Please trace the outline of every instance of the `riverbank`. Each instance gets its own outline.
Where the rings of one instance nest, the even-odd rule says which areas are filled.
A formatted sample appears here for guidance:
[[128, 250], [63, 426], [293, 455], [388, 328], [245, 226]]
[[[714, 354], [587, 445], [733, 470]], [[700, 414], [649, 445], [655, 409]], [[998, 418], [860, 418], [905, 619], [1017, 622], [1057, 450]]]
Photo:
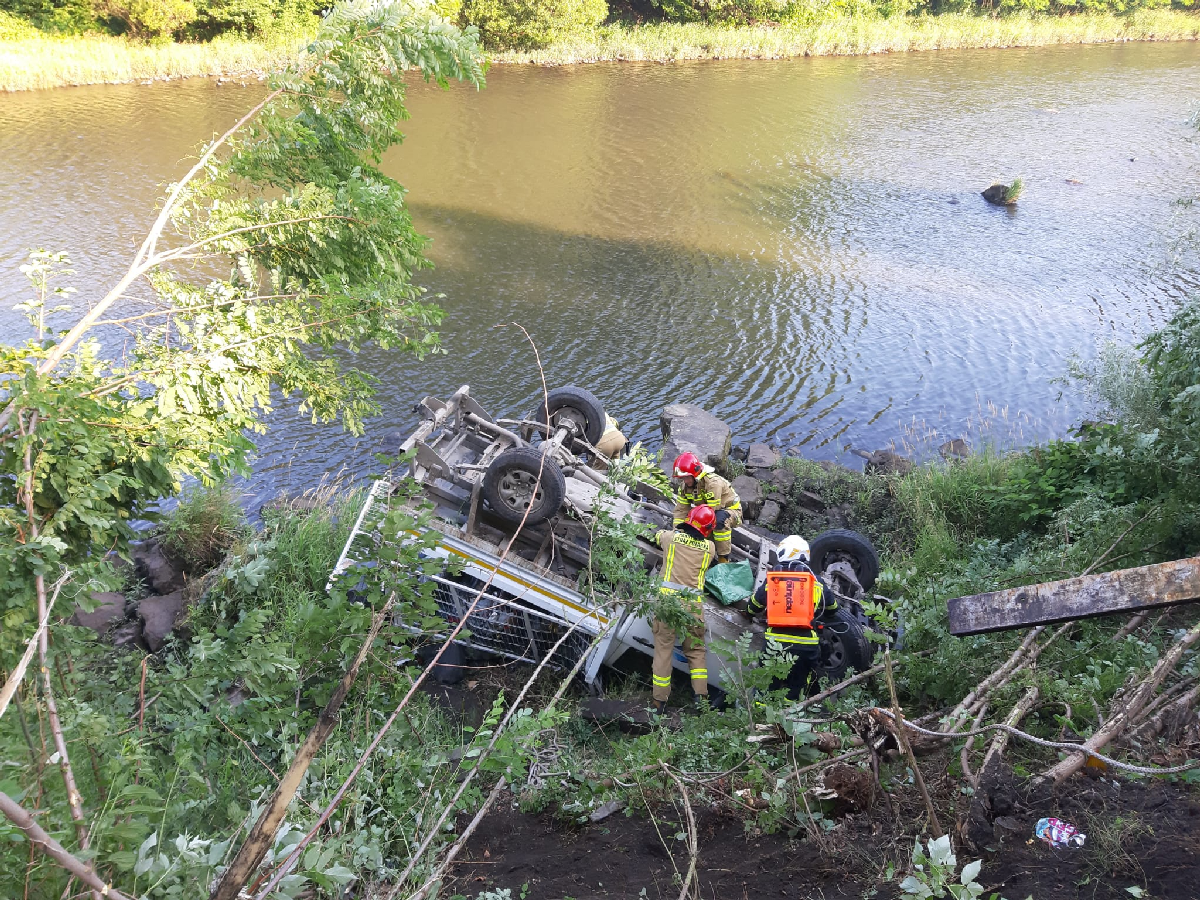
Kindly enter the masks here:
[[[700, 59], [773, 59], [805, 56], [854, 55], [927, 50], [1025, 47], [1141, 41], [1197, 40], [1200, 36], [1200, 15], [1174, 10], [1143, 10], [1126, 17], [1101, 14], [1055, 17], [979, 17], [966, 14], [879, 19], [849, 18], [828, 20], [814, 25], [744, 26], [661, 23], [642, 25], [613, 24], [575, 35], [539, 50], [497, 52], [491, 56], [496, 64], [561, 65], [613, 61], [665, 62]], [[108, 36], [59, 38], [32, 33], [0, 34], [0, 91], [15, 91], [77, 85], [162, 80], [199, 76], [254, 78], [291, 60], [303, 39], [274, 39], [270, 43], [226, 36], [207, 43], [148, 45]]]

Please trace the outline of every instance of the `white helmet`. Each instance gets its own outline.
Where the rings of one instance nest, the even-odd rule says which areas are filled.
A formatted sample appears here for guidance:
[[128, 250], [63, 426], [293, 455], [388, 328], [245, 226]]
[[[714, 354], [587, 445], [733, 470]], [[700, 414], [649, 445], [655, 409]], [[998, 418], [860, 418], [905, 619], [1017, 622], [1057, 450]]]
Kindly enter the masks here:
[[796, 535], [790, 535], [781, 541], [778, 548], [778, 557], [781, 562], [788, 562], [802, 559], [807, 561], [810, 553], [809, 543], [804, 539]]

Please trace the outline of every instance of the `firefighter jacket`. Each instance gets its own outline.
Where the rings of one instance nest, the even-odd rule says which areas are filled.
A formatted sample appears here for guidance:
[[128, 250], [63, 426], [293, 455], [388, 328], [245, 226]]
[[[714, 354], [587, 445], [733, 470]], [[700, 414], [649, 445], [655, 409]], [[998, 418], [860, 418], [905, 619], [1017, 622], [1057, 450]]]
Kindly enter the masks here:
[[[678, 525], [684, 522], [692, 507], [705, 504], [716, 510], [724, 509], [729, 511], [730, 517], [722, 529], [713, 532], [713, 540], [720, 544], [727, 544], [731, 537], [732, 528], [740, 524], [742, 520], [740, 499], [728, 481], [706, 466], [704, 471], [697, 479], [694, 487], [681, 486], [678, 490], [678, 499], [674, 512], [674, 524]], [[721, 552], [728, 553], [728, 547]]]
[[684, 589], [702, 593], [707, 569], [716, 556], [716, 548], [713, 542], [702, 537], [697, 530], [688, 526], [659, 531], [656, 538], [664, 554], [662, 570], [663, 591]]
[[[767, 582], [772, 574], [804, 572], [811, 573], [815, 581], [813, 589], [814, 619], [837, 608], [836, 600], [804, 560], [796, 560], [777, 564], [767, 572], [767, 579], [757, 589], [747, 605], [747, 613], [753, 617], [758, 617], [767, 610]], [[819, 642], [815, 628], [787, 627], [771, 626], [769, 622], [765, 636], [781, 643], [798, 645], [815, 648]]]

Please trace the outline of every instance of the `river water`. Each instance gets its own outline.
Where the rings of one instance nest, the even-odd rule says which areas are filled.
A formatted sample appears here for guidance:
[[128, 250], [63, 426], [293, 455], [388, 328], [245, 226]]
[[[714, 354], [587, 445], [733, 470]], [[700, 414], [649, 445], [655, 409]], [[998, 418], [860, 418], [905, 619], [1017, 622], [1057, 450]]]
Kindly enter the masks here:
[[[384, 411], [361, 440], [308, 422], [287, 405], [273, 414], [248, 491], [253, 499], [312, 486], [325, 476], [361, 476], [413, 421], [412, 406], [427, 393], [447, 395], [464, 382], [488, 408], [505, 413], [527, 410], [541, 388], [533, 354], [511, 322], [525, 326], [536, 342], [551, 386], [577, 382], [596, 391], [633, 437], [655, 440], [660, 407], [674, 399], [700, 403], [731, 423], [737, 444], [760, 438], [817, 458], [843, 458], [847, 447], [912, 446], [921, 453], [954, 436], [1018, 444], [1065, 432], [1083, 407], [1059, 382], [1072, 352], [1088, 357], [1104, 339], [1132, 341], [1166, 320], [1177, 301], [1197, 288], [1196, 272], [1177, 258], [1177, 240], [1193, 223], [1177, 201], [1200, 190], [1196, 132], [1186, 123], [1200, 94], [1200, 54], [1187, 43], [938, 53], [794, 61], [492, 69], [485, 91], [412, 86], [407, 141], [387, 158], [385, 169], [407, 186], [416, 224], [429, 236], [436, 269], [421, 281], [445, 297], [444, 356], [420, 362], [373, 349], [357, 362], [380, 378]], [[262, 87], [197, 82], [83, 88], [0, 96], [0, 336], [22, 338], [21, 318], [9, 310], [26, 289], [18, 267], [30, 246], [68, 250], [75, 262], [78, 304], [102, 296], [144, 235], [161, 183], [181, 174], [196, 143], [227, 127], [262, 93]], [[1013, 176], [1023, 176], [1027, 193], [1013, 210], [987, 206], [978, 191]]]

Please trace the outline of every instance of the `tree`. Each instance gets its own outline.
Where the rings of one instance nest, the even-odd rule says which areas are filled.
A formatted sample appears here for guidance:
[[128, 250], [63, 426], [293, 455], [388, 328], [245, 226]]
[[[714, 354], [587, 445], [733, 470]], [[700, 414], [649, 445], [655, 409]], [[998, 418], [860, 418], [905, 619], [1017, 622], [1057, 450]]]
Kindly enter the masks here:
[[[70, 572], [70, 592], [86, 604], [89, 591], [115, 585], [106, 553], [124, 553], [136, 521], [190, 477], [211, 482], [245, 469], [274, 392], [293, 399], [318, 422], [337, 421], [355, 433], [374, 410], [369, 374], [341, 364], [330, 352], [335, 346], [355, 351], [368, 342], [421, 355], [437, 350], [440, 312], [412, 282], [412, 273], [428, 264], [398, 184], [376, 168], [384, 152], [403, 137], [397, 127], [406, 116], [403, 74], [415, 69], [444, 87], [451, 77], [484, 85], [476, 31], [449, 25], [420, 0], [350, 0], [335, 6], [296, 65], [273, 79], [269, 95], [205, 149], [185, 177], [170, 187], [160, 212], [125, 275], [68, 330], [54, 332], [48, 322], [63, 310], [46, 308], [67, 262], [62, 255], [38, 252], [27, 269], [38, 293], [25, 307], [34, 333], [24, 344], [0, 348], [0, 661], [13, 662], [47, 610], [46, 581]], [[82, 799], [74, 786], [61, 726], [50, 716], [81, 848], [88, 846]], [[103, 354], [95, 336], [103, 328], [126, 330], [130, 342], [116, 358]], [[48, 649], [44, 631], [39, 641], [44, 673]], [[43, 683], [44, 700], [53, 709], [48, 674]], [[203, 273], [224, 268], [227, 279], [204, 278]], [[152, 291], [133, 291], [144, 279]]]

